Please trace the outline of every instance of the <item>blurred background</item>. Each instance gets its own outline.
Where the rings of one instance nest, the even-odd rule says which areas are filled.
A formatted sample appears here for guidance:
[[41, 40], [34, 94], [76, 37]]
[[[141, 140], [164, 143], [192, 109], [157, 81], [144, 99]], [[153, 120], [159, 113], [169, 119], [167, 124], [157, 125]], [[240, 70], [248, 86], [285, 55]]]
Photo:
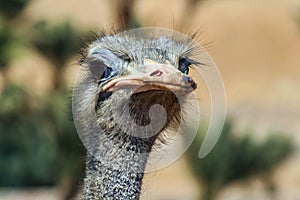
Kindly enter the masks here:
[[144, 180], [142, 199], [175, 200], [245, 200], [249, 199], [266, 200], [298, 200], [300, 195], [300, 154], [299, 149], [300, 135], [300, 1], [294, 0], [144, 0], [63, 0], [0, 0], [0, 200], [25, 199], [38, 199], [53, 200], [78, 199], [84, 171], [85, 150], [79, 139], [73, 124], [70, 104], [71, 88], [78, 67], [76, 63], [84, 38], [89, 38], [92, 31], [130, 28], [148, 26], [156, 26], [175, 29], [185, 32], [201, 31], [200, 43], [204, 45], [216, 63], [223, 77], [228, 99], [227, 105], [228, 115], [221, 137], [212, 152], [201, 161], [197, 156], [203, 137], [200, 133], [185, 155], [167, 168], [147, 175]]

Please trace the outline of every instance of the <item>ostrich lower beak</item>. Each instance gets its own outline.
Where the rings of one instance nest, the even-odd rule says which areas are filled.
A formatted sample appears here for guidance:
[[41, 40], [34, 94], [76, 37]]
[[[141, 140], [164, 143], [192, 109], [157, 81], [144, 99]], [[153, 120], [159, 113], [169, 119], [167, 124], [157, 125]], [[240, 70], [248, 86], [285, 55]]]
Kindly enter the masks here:
[[197, 84], [193, 80], [192, 78], [182, 73], [173, 66], [172, 65], [156, 63], [150, 63], [143, 66], [144, 71], [141, 73], [126, 76], [113, 79], [102, 86], [102, 91], [112, 92], [124, 88], [133, 88], [135, 93], [152, 90], [167, 90], [179, 93], [187, 93], [191, 92], [197, 88]]

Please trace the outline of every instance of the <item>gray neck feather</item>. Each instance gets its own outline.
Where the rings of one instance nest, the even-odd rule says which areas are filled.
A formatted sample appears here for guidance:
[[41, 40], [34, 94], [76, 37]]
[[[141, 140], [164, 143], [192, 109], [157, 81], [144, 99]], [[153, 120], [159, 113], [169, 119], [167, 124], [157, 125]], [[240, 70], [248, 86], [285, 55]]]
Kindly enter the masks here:
[[[102, 156], [107, 156], [106, 159], [112, 161], [109, 162], [97, 159], [91, 155], [88, 155], [87, 159], [86, 168], [86, 176], [84, 183], [83, 196], [85, 200], [112, 199], [118, 199], [122, 200], [133, 199], [139, 199], [142, 184], [142, 180], [144, 175], [144, 170], [147, 162], [148, 154], [143, 154], [137, 153], [146, 150], [149, 152], [151, 148], [151, 144], [146, 144], [142, 141], [133, 141], [135, 144], [130, 144], [130, 148], [126, 148], [118, 147], [117, 148], [118, 144], [112, 144], [111, 148], [104, 150], [107, 152]], [[141, 147], [146, 149], [142, 150]]]
[[[148, 157], [156, 140], [160, 141], [161, 135], [163, 131], [174, 119], [173, 119], [180, 110], [180, 108], [173, 93], [164, 91], [153, 91], [144, 93], [140, 93], [131, 96], [130, 91], [122, 90], [113, 93], [111, 97], [97, 103], [96, 109], [97, 117], [97, 123], [103, 132], [99, 133], [95, 133], [90, 136], [89, 141], [93, 147], [93, 152], [89, 152], [86, 165], [86, 177], [84, 181], [83, 199], [88, 200], [94, 200], [98, 199], [109, 200], [118, 200], [139, 199], [141, 191], [142, 181]], [[155, 115], [155, 120], [149, 120], [149, 108], [154, 104], [159, 104], [163, 105], [168, 115], [166, 124], [162, 127], [157, 127], [159, 123], [155, 121], [162, 121], [160, 113]], [[123, 112], [128, 108], [130, 112]], [[148, 127], [141, 130], [140, 127]]]
[[[127, 133], [134, 133], [135, 135], [139, 135], [135, 130], [130, 128], [130, 124], [126, 124], [128, 120], [122, 117], [121, 111], [125, 106], [126, 102], [118, 97], [126, 95], [122, 92], [118, 93], [117, 91], [111, 98], [106, 100], [106, 102], [100, 105], [97, 111], [98, 116], [98, 124], [104, 132], [100, 134], [96, 134], [96, 138], [91, 138], [91, 143], [98, 142], [97, 148], [87, 156], [86, 171], [86, 176], [84, 180], [83, 199], [88, 200], [94, 200], [98, 199], [109, 200], [118, 200], [139, 199], [145, 167], [146, 167], [148, 156], [150, 152], [158, 134], [151, 137], [145, 138], [136, 137]], [[121, 126], [118, 122], [123, 123]]]

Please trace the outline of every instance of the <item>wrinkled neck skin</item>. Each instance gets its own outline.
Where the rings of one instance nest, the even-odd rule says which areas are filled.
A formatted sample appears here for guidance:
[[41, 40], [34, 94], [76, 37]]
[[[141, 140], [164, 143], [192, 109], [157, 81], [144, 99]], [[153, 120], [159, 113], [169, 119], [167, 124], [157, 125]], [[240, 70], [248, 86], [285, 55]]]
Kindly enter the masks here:
[[[161, 140], [160, 136], [165, 128], [170, 125], [175, 115], [181, 110], [175, 95], [169, 92], [159, 91], [147, 93], [140, 93], [136, 95], [132, 95], [129, 91], [123, 90], [114, 93], [111, 97], [102, 102], [98, 102], [96, 109], [97, 115], [97, 123], [102, 130], [98, 133], [94, 133], [88, 136], [90, 143], [93, 147], [87, 158], [86, 171], [86, 177], [84, 181], [83, 199], [87, 200], [100, 199], [139, 199], [145, 169], [148, 157], [156, 140]], [[149, 120], [149, 108], [157, 103], [163, 105], [166, 110], [167, 116], [163, 116], [160, 112], [155, 113], [155, 120]], [[166, 117], [166, 123], [161, 128], [158, 122], [163, 120], [163, 117]], [[127, 108], [129, 112], [125, 112]]]
[[[131, 128], [133, 127], [128, 116], [122, 114], [126, 105], [128, 105], [128, 99], [124, 98], [124, 102], [120, 97], [126, 95], [120, 92], [116, 94], [102, 103], [100, 101], [97, 112], [98, 118], [97, 123], [103, 132], [94, 135], [91, 141], [96, 148], [88, 154], [86, 166], [86, 177], [84, 181], [83, 199], [88, 200], [104, 199], [105, 200], [118, 200], [139, 199], [141, 191], [142, 181], [148, 157], [159, 134], [158, 132], [150, 137], [134, 137], [143, 134], [140, 129]], [[148, 115], [144, 113], [149, 108], [150, 104], [138, 102], [139, 100], [146, 101], [142, 98], [138, 98], [131, 104], [134, 108], [138, 107], [142, 109], [131, 111], [136, 112], [132, 116], [141, 124], [145, 123], [148, 119]], [[174, 105], [171, 101], [170, 105]], [[142, 107], [146, 104], [145, 108]]]
[[97, 159], [88, 153], [86, 167], [86, 177], [84, 181], [83, 199], [88, 200], [97, 200], [101, 199], [106, 200], [113, 200], [118, 199], [122, 200], [133, 199], [139, 199], [144, 171], [147, 161], [148, 156], [147, 152], [151, 151], [152, 146], [151, 142], [135, 138], [129, 138], [125, 141], [114, 134], [108, 133], [112, 136], [110, 141], [107, 140], [105, 145], [101, 146], [99, 150], [103, 159]]

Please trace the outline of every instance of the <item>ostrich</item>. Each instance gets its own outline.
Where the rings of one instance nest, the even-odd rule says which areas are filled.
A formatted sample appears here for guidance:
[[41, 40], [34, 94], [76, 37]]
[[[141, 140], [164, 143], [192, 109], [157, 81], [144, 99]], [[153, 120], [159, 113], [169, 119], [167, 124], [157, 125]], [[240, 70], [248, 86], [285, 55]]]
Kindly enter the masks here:
[[[87, 200], [100, 199], [140, 199], [143, 176], [149, 154], [157, 143], [166, 141], [166, 130], [177, 129], [181, 115], [181, 106], [188, 94], [196, 89], [197, 85], [192, 78], [188, 75], [190, 66], [199, 64], [199, 61], [193, 60], [192, 55], [193, 50], [192, 39], [182, 39], [171, 36], [162, 35], [158, 37], [145, 34], [114, 34], [100, 36], [88, 46], [80, 63], [83, 75], [72, 93], [77, 93], [77, 98], [73, 99], [73, 115], [76, 122], [83, 124], [84, 128], [75, 127], [85, 133], [80, 137], [86, 145], [88, 152], [86, 164], [86, 175], [83, 188], [83, 199]], [[151, 115], [151, 107], [159, 104], [163, 110], [157, 109]], [[94, 118], [89, 116], [94, 114]]]

